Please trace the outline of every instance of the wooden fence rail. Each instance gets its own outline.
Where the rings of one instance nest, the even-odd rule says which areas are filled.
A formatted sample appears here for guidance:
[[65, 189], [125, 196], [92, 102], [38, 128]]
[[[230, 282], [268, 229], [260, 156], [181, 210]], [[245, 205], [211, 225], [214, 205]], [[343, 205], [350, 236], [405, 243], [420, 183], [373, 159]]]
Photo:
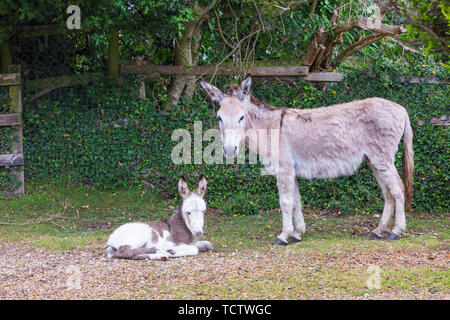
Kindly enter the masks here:
[[[228, 76], [239, 75], [241, 71], [240, 67], [218, 66], [214, 65], [202, 66], [166, 66], [144, 65], [121, 65], [121, 73], [129, 73], [142, 74], [151, 79], [157, 78], [161, 76], [178, 75], [213, 76], [211, 75], [222, 76]], [[308, 73], [308, 66], [255, 66], [245, 68], [245, 72], [252, 75], [252, 77], [299, 77], [309, 81], [322, 82], [337, 82], [343, 80], [343, 74], [336, 72], [326, 72]]]

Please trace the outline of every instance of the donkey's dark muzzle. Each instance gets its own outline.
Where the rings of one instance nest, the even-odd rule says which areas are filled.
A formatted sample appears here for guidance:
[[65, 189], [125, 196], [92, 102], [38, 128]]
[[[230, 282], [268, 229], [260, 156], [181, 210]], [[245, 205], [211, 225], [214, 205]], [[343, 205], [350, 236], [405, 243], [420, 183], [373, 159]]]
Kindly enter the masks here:
[[223, 146], [223, 153], [225, 157], [231, 159], [236, 157], [237, 155], [237, 150], [238, 150], [237, 146], [226, 146], [228, 147]]

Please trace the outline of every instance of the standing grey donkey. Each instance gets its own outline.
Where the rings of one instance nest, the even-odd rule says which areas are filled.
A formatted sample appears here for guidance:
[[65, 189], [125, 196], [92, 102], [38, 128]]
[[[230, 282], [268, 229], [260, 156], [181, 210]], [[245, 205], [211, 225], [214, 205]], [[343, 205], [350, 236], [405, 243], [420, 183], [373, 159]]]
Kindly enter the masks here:
[[202, 175], [195, 191], [191, 193], [184, 178], [180, 178], [178, 184], [178, 192], [183, 200], [182, 204], [170, 218], [160, 221], [146, 223], [138, 222], [127, 223], [121, 226], [112, 233], [109, 238], [107, 243], [106, 252], [108, 258], [135, 259], [133, 260], [152, 259], [166, 260], [170, 258], [196, 255], [200, 252], [212, 250], [213, 248], [211, 243], [207, 241], [199, 241], [198, 238], [203, 234], [204, 220], [204, 214], [206, 210], [206, 204], [203, 198], [206, 192], [207, 186], [207, 181]]
[[[363, 161], [367, 159], [381, 189], [385, 202], [384, 209], [378, 226], [372, 231], [371, 238], [381, 238], [384, 231], [389, 232], [389, 240], [396, 240], [406, 228], [404, 201], [410, 210], [412, 194], [412, 176], [414, 168], [412, 143], [413, 135], [407, 111], [399, 104], [380, 98], [370, 98], [332, 106], [309, 109], [295, 109], [274, 107], [260, 101], [251, 94], [251, 77], [247, 76], [239, 86], [233, 87], [227, 94], [202, 79], [200, 84], [209, 97], [221, 106], [217, 113], [225, 157], [232, 158], [237, 157], [240, 145], [243, 140], [250, 150], [258, 154], [268, 173], [276, 176], [282, 217], [282, 231], [273, 244], [284, 245], [290, 242], [299, 242], [305, 231], [305, 224], [301, 209], [301, 202], [296, 175], [307, 179], [318, 178], [334, 178], [355, 173]], [[402, 135], [404, 140], [403, 170], [405, 182], [404, 186], [394, 164], [395, 157]], [[390, 233], [388, 227], [395, 208], [395, 226]]]

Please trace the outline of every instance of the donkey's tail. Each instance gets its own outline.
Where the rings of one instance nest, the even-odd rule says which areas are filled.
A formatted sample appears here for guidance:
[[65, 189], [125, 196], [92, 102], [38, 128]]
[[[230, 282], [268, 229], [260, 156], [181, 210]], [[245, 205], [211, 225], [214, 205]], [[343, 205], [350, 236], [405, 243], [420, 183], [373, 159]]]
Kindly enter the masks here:
[[406, 115], [405, 127], [404, 132], [404, 141], [403, 170], [403, 174], [405, 190], [405, 202], [407, 211], [411, 213], [412, 206], [413, 182], [412, 178], [414, 170], [414, 163], [413, 140], [413, 133], [408, 115]]

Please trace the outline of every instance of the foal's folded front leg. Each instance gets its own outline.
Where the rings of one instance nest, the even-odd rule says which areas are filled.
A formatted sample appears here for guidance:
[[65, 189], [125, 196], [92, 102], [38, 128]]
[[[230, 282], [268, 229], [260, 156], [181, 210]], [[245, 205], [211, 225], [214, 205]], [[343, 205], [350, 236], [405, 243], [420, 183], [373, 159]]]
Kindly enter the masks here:
[[195, 246], [193, 245], [182, 244], [174, 246], [170, 249], [166, 251], [170, 254], [170, 258], [180, 257], [185, 256], [193, 256], [198, 254], [199, 253], [199, 249]]
[[199, 252], [213, 251], [213, 247], [212, 244], [208, 241], [199, 241], [194, 244], [197, 248]]

